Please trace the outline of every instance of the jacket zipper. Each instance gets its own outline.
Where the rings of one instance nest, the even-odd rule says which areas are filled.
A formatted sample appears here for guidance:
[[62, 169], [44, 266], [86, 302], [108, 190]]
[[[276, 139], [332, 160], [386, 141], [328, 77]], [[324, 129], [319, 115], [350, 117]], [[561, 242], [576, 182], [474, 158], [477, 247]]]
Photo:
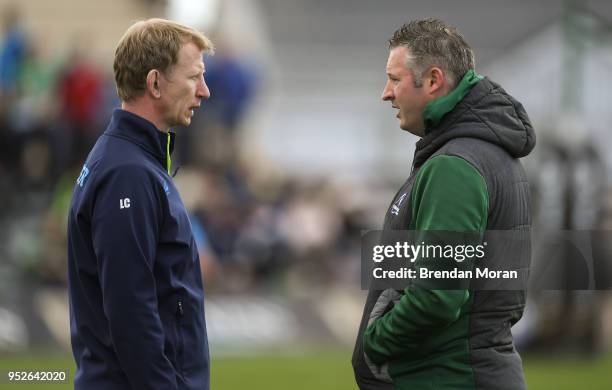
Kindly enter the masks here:
[[182, 317], [184, 313], [182, 299], [179, 299], [178, 302], [178, 315]]

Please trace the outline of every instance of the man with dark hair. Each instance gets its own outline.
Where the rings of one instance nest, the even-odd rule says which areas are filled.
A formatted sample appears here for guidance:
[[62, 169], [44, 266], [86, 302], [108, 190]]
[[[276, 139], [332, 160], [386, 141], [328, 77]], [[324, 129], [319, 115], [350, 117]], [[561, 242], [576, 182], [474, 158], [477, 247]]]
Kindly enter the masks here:
[[69, 214], [68, 233], [68, 268], [72, 348], [77, 367], [74, 381], [76, 390], [132, 390], [209, 389], [209, 355], [204, 313], [204, 299], [198, 252], [187, 213], [170, 174], [174, 135], [169, 128], [178, 125], [189, 126], [195, 110], [210, 94], [204, 79], [203, 53], [213, 50], [211, 42], [198, 31], [168, 20], [152, 19], [135, 23], [128, 29], [116, 48], [114, 64], [115, 78], [122, 108], [115, 111], [108, 127], [91, 151], [76, 182]]
[[[518, 158], [528, 155], [535, 145], [535, 135], [523, 106], [492, 81], [475, 73], [473, 51], [456, 29], [438, 20], [428, 19], [408, 23], [397, 30], [389, 42], [390, 51], [386, 69], [388, 78], [381, 97], [396, 109], [400, 127], [422, 138], [417, 142], [412, 171], [393, 201], [386, 215], [383, 230], [475, 232], [481, 236], [492, 230], [524, 231], [529, 229], [531, 223], [529, 190], [524, 171]], [[428, 288], [414, 282], [403, 291], [371, 289], [367, 298], [352, 361], [357, 382], [361, 389], [525, 389], [521, 359], [515, 350], [510, 327], [520, 319], [525, 305], [525, 291]], [[516, 254], [513, 266], [528, 263], [528, 250]]]

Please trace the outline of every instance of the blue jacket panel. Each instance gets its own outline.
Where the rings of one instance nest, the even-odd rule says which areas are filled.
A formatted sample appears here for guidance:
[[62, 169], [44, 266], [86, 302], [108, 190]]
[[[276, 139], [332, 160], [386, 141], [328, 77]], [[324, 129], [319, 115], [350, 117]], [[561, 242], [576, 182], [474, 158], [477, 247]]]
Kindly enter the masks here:
[[94, 146], [75, 185], [68, 221], [68, 268], [72, 348], [77, 365], [74, 388], [91, 390], [124, 389], [209, 389], [209, 355], [204, 313], [203, 288], [198, 254], [187, 213], [178, 192], [166, 170], [167, 153], [171, 152], [174, 137], [157, 130], [153, 124], [129, 112], [116, 110], [107, 129]]

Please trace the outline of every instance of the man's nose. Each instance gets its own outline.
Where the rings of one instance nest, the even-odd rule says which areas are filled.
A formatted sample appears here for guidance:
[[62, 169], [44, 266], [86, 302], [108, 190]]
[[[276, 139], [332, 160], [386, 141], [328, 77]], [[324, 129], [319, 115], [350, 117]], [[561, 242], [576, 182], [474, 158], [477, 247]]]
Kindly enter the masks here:
[[196, 91], [197, 97], [201, 99], [208, 99], [211, 95], [210, 91], [204, 79], [202, 79], [202, 81]]
[[393, 93], [392, 88], [390, 88], [388, 81], [385, 85], [385, 86], [382, 93], [381, 98], [384, 101], [389, 101], [393, 99]]

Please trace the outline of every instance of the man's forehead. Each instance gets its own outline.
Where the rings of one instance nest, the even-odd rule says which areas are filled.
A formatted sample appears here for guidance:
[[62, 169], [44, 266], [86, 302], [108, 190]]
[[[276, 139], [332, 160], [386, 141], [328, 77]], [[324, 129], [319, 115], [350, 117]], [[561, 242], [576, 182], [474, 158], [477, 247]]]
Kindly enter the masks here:
[[203, 68], [204, 66], [203, 60], [204, 52], [192, 43], [188, 43], [183, 45], [179, 51], [178, 62], [180, 63], [182, 62], [190, 66], [196, 65]]
[[407, 48], [403, 46], [399, 46], [391, 49], [389, 53], [388, 60], [388, 64], [395, 63], [403, 63], [407, 56], [409, 52]]

